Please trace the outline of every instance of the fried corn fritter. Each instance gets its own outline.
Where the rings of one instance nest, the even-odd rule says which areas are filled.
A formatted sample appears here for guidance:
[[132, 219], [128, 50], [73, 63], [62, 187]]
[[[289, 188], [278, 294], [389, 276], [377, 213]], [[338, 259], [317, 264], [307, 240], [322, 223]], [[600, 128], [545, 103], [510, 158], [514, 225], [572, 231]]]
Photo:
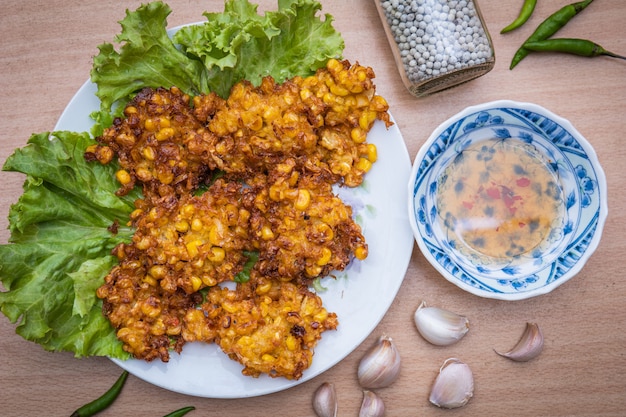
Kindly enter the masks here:
[[378, 118], [389, 126], [388, 103], [381, 97], [376, 95], [372, 79], [374, 75], [372, 69], [358, 65], [352, 66], [346, 61], [329, 60], [326, 68], [318, 70], [316, 75], [306, 78], [296, 77], [279, 85], [270, 77], [265, 77], [258, 88], [245, 81], [235, 85], [224, 107], [214, 112], [213, 103], [209, 101], [211, 108], [209, 112], [202, 111], [203, 99], [194, 99], [197, 111], [215, 115], [208, 122], [208, 129], [219, 138], [212, 155], [219, 168], [226, 172], [238, 174], [246, 178], [270, 165], [278, 164], [286, 157], [294, 158], [308, 170], [315, 172], [323, 170], [332, 175], [332, 182], [342, 182], [349, 186], [358, 186], [376, 158], [375, 145], [365, 143], [367, 133]]
[[336, 328], [338, 324], [336, 314], [330, 313], [323, 307], [321, 298], [304, 287], [278, 280], [252, 279], [247, 284], [238, 284], [237, 291], [217, 287], [210, 289], [206, 301], [201, 308], [205, 316], [213, 321], [216, 332], [215, 341], [226, 354], [243, 365], [243, 374], [256, 377], [263, 373], [272, 376], [283, 376], [289, 379], [299, 379], [304, 371], [310, 366], [313, 356], [313, 349], [324, 331]]
[[[101, 146], [94, 146], [87, 150], [87, 157], [106, 164], [116, 156], [122, 169], [115, 175], [122, 186], [117, 194], [124, 195], [139, 183], [143, 187], [144, 197], [149, 200], [190, 193], [206, 180], [207, 176], [216, 167], [208, 156], [211, 148], [217, 140], [195, 116], [190, 106], [190, 98], [174, 87], [168, 90], [161, 88], [155, 90], [147, 88], [140, 91], [124, 110], [125, 118], [116, 118], [113, 124], [97, 139]], [[217, 107], [223, 101], [216, 96], [211, 95]], [[205, 112], [210, 110], [209, 100], [205, 100]]]
[[[364, 260], [369, 252], [359, 225], [352, 219], [352, 209], [334, 193], [333, 185], [358, 186], [377, 158], [376, 146], [366, 142], [367, 134], [377, 119], [391, 126], [386, 100], [375, 94], [372, 69], [332, 59], [312, 77], [296, 77], [279, 84], [267, 76], [257, 88], [245, 80], [235, 85], [226, 101], [213, 93], [189, 98], [177, 88], [144, 89], [125, 107], [124, 114], [86, 151], [85, 158], [107, 164], [117, 158], [120, 168], [116, 175], [122, 196], [138, 185], [144, 191], [128, 224], [136, 228], [132, 241], [114, 248], [119, 262], [106, 277], [96, 295], [103, 300], [103, 310], [128, 352], [138, 359], [168, 361], [170, 350], [180, 352], [186, 342], [216, 343], [229, 356], [243, 365], [243, 374], [257, 377], [261, 374], [297, 380], [310, 365], [315, 345], [324, 331], [338, 328], [337, 316], [323, 307], [321, 298], [307, 289], [312, 280], [346, 268], [353, 258]], [[219, 285], [236, 279], [235, 290]]]
[[307, 283], [314, 278], [328, 275], [332, 270], [344, 270], [353, 256], [363, 261], [367, 256], [368, 250], [359, 226], [353, 221], [351, 208], [334, 194], [331, 183], [323, 175], [297, 172], [294, 159], [287, 159], [266, 176], [266, 184], [256, 190], [253, 207], [249, 207], [251, 213], [250, 228], [260, 253], [256, 269], [268, 277], [285, 279], [289, 277]]
[[200, 293], [187, 294], [182, 289], [171, 292], [165, 290], [155, 282], [151, 274], [150, 260], [132, 245], [119, 244], [114, 251], [119, 260], [119, 265], [115, 266], [105, 279], [105, 284], [98, 288], [96, 295], [103, 300], [103, 312], [115, 329], [118, 339], [123, 342], [124, 349], [136, 358], [150, 361], [158, 358], [165, 362], [169, 360], [170, 349], [180, 353], [185, 342], [182, 337], [183, 321], [187, 312], [203, 300]]

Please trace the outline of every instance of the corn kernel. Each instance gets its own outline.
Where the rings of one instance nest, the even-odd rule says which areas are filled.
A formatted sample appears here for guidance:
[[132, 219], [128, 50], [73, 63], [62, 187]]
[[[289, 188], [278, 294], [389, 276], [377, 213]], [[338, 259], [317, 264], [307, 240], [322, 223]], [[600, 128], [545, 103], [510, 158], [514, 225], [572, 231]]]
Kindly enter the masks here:
[[151, 147], [147, 146], [149, 147], [145, 147], [142, 151], [142, 154], [146, 160], [154, 161], [156, 157], [156, 155], [155, 150]]
[[129, 184], [131, 182], [131, 178], [129, 172], [123, 169], [121, 169], [116, 172], [116, 178], [120, 184], [125, 185]]
[[166, 172], [160, 172], [158, 175], [158, 180], [162, 183], [167, 185], [172, 183], [174, 179], [174, 175], [172, 172], [168, 171]]
[[326, 247], [322, 247], [322, 253], [321, 257], [317, 260], [316, 264], [319, 266], [323, 266], [327, 264], [330, 260], [332, 256], [332, 251]]
[[137, 178], [144, 182], [147, 182], [153, 179], [152, 173], [146, 168], [137, 168], [135, 172]]
[[190, 258], [194, 258], [198, 255], [199, 251], [198, 246], [202, 244], [202, 242], [198, 240], [194, 240], [189, 242], [185, 244], [187, 251], [187, 252]]
[[262, 295], [266, 294], [271, 290], [272, 286], [271, 280], [267, 282], [257, 286], [255, 290], [256, 294], [258, 295]]
[[328, 313], [326, 309], [322, 309], [321, 311], [316, 314], [315, 313], [314, 319], [315, 321], [320, 322], [325, 322], [328, 317]]
[[354, 127], [351, 131], [350, 135], [353, 142], [358, 143], [362, 143], [366, 141], [367, 135], [365, 131], [359, 127]]
[[305, 270], [308, 276], [311, 277], [318, 277], [322, 270], [322, 267], [317, 265], [313, 266], [314, 265], [308, 265], [310, 266], [306, 266]]
[[148, 249], [151, 245], [151, 241], [149, 237], [145, 236], [146, 237], [142, 237], [139, 241], [135, 243], [136, 248], [140, 250], [144, 250]]
[[340, 96], [346, 96], [350, 93], [344, 86], [334, 84], [330, 86], [330, 92], [335, 95]]
[[148, 271], [150, 275], [158, 279], [165, 277], [167, 271], [165, 267], [161, 265], [153, 265]]
[[269, 354], [263, 354], [262, 356], [262, 360], [265, 362], [273, 362], [275, 360], [274, 356], [273, 356]]
[[161, 128], [167, 128], [171, 126], [170, 120], [167, 118], [164, 117], [159, 119], [159, 124]]
[[158, 141], [163, 141], [172, 138], [174, 135], [174, 129], [170, 127], [166, 127], [159, 130], [155, 135], [155, 139]]
[[368, 110], [363, 112], [359, 118], [359, 126], [365, 130], [369, 131], [376, 120], [378, 116], [376, 112], [374, 111]]
[[201, 277], [203, 283], [207, 286], [212, 287], [216, 285], [217, 285], [217, 281], [215, 278], [208, 275], [203, 275], [202, 278]]
[[181, 212], [185, 217], [190, 218], [195, 212], [195, 206], [191, 204], [185, 204], [182, 208]]
[[175, 228], [178, 232], [183, 233], [187, 232], [189, 229], [189, 223], [185, 220], [180, 220], [175, 223]]
[[360, 158], [356, 165], [356, 168], [365, 172], [367, 172], [371, 169], [372, 165], [372, 163], [368, 160], [364, 158]]
[[203, 283], [201, 279], [198, 277], [194, 275], [195, 276], [191, 276], [190, 279], [193, 291], [195, 292], [199, 290], [202, 286]]
[[223, 302], [222, 302], [221, 306], [223, 310], [229, 313], [235, 313], [238, 311], [237, 306], [236, 304], [227, 300]]
[[334, 232], [332, 228], [329, 224], [325, 223], [321, 223], [316, 226], [316, 230], [319, 235], [321, 240], [324, 241], [331, 241], [334, 237]]
[[274, 239], [275, 236], [273, 232], [269, 226], [263, 226], [261, 230], [261, 238], [264, 240], [269, 240]]
[[223, 248], [219, 247], [212, 247], [208, 256], [208, 259], [212, 262], [217, 263], [222, 262], [225, 258], [225, 251]]
[[203, 228], [203, 224], [202, 220], [198, 218], [194, 218], [192, 221], [191, 226], [191, 230], [197, 232], [202, 230]]
[[285, 344], [288, 350], [293, 351], [295, 351], [297, 347], [297, 342], [296, 338], [292, 335], [290, 335], [286, 338], [285, 343]]
[[145, 302], [141, 304], [141, 310], [144, 315], [148, 317], [153, 318], [157, 317], [161, 312], [161, 308], [157, 307], [151, 305], [146, 302]]
[[310, 192], [306, 189], [299, 189], [295, 203], [295, 208], [298, 210], [304, 210], [310, 206], [311, 201], [311, 197]]
[[145, 277], [141, 280], [144, 282], [153, 287], [156, 287], [157, 285], [157, 281], [152, 276], [148, 274], [149, 275], [143, 276]]
[[209, 242], [214, 246], [221, 246], [224, 238], [224, 229], [222, 224], [220, 223], [216, 223], [210, 228], [209, 233]]
[[366, 247], [361, 246], [356, 248], [354, 253], [356, 258], [360, 260], [362, 260], [366, 259], [368, 255], [368, 251], [367, 247]]
[[154, 120], [150, 118], [149, 118], [145, 120], [144, 124], [144, 128], [148, 131], [152, 131], [156, 130], [156, 124]]
[[141, 216], [143, 214], [144, 210], [140, 209], [136, 209], [132, 211], [130, 215], [130, 219], [134, 220]]
[[366, 157], [369, 161], [373, 163], [377, 161], [377, 150], [376, 145], [372, 144], [368, 144], [367, 147]]
[[124, 111], [125, 114], [127, 115], [136, 114], [138, 110], [137, 109], [136, 107], [132, 106], [127, 106]]

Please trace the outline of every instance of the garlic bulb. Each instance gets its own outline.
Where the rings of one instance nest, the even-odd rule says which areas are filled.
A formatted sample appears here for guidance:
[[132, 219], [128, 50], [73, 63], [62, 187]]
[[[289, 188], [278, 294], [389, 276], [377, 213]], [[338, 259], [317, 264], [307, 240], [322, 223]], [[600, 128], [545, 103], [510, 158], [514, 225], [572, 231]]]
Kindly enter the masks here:
[[357, 374], [359, 383], [363, 388], [372, 389], [387, 387], [397, 379], [400, 372], [401, 359], [395, 344], [391, 338], [386, 336], [381, 336], [376, 345], [369, 350], [360, 361]]
[[508, 352], [501, 353], [497, 351], [495, 352], [498, 354], [514, 361], [523, 362], [528, 361], [536, 357], [541, 353], [543, 346], [543, 336], [541, 331], [536, 323], [527, 323], [525, 330], [517, 344]]
[[359, 417], [380, 417], [384, 416], [385, 411], [385, 407], [382, 399], [374, 392], [365, 390], [363, 393], [364, 395], [362, 403], [359, 414]]
[[435, 345], [442, 346], [447, 346], [456, 343], [465, 336], [469, 329], [469, 320], [464, 316], [436, 307], [427, 307], [425, 302], [422, 302], [415, 312], [414, 317], [415, 324], [419, 333], [429, 342]]
[[468, 365], [456, 358], [450, 358], [445, 361], [441, 367], [438, 375], [431, 389], [429, 400], [432, 404], [442, 408], [456, 408], [464, 406], [473, 395], [474, 384], [473, 379], [473, 375]]
[[318, 388], [314, 394], [313, 401], [313, 409], [318, 417], [336, 417], [338, 406], [334, 385], [330, 383], [324, 382]]

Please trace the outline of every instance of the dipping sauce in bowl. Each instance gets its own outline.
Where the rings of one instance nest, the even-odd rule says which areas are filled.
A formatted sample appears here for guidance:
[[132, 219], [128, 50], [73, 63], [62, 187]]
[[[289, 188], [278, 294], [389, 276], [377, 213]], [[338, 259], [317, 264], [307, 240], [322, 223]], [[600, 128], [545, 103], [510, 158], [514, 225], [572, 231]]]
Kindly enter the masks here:
[[548, 162], [534, 147], [515, 139], [489, 139], [472, 144], [458, 155], [445, 169], [438, 179], [437, 196], [436, 200], [439, 224], [447, 238], [462, 253], [473, 251], [493, 258], [506, 259], [518, 256], [541, 248], [553, 229], [562, 225], [565, 208], [563, 191], [555, 172], [549, 168]]
[[547, 293], [578, 273], [599, 243], [608, 210], [606, 178], [592, 147], [570, 122], [535, 104], [501, 100], [469, 107], [442, 123], [431, 135], [417, 153], [409, 182], [409, 219], [418, 246], [424, 256], [443, 277], [464, 290], [483, 297], [510, 300], [518, 300]]

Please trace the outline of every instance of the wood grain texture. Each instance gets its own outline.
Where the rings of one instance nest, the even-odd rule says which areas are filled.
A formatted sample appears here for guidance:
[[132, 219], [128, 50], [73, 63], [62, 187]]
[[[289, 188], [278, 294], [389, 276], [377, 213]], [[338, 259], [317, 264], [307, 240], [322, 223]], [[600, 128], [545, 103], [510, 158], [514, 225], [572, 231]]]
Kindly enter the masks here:
[[[466, 293], [444, 280], [415, 248], [402, 288], [388, 313], [367, 340], [339, 364], [322, 375], [285, 392], [241, 400], [219, 400], [191, 397], [169, 392], [131, 376], [117, 402], [101, 416], [160, 416], [183, 406], [194, 405], [197, 410], [188, 416], [314, 416], [310, 398], [321, 382], [330, 381], [336, 385], [340, 416], [358, 415], [362, 394], [356, 380], [356, 367], [361, 356], [381, 333], [391, 335], [397, 343], [404, 359], [401, 377], [394, 385], [378, 392], [385, 402], [388, 416], [440, 416], [444, 414], [470, 416], [623, 416], [626, 409], [626, 281], [624, 274], [626, 254], [626, 141], [626, 62], [603, 57], [591, 59], [553, 54], [530, 55], [511, 72], [508, 68], [512, 54], [540, 21], [570, 0], [539, 2], [531, 19], [519, 30], [501, 36], [498, 31], [516, 16], [522, 0], [483, 0], [479, 3], [494, 42], [497, 63], [493, 70], [481, 78], [427, 98], [415, 99], [402, 85], [372, 0], [322, 0], [323, 12], [332, 14], [346, 42], [345, 58], [374, 68], [378, 93], [387, 98], [412, 158], [437, 125], [467, 106], [498, 99], [534, 102], [570, 120], [595, 148], [608, 180], [609, 215], [601, 243], [579, 275], [547, 295], [516, 302], [487, 300]], [[86, 0], [4, 0], [0, 18], [0, 164], [17, 148], [24, 145], [32, 133], [51, 130], [71, 97], [87, 79], [97, 45], [113, 40], [126, 9], [136, 9], [140, 1]], [[0, 414], [4, 416], [64, 416], [107, 389], [122, 371], [106, 358], [75, 359], [70, 353], [49, 353], [15, 334], [15, 326], [0, 316]], [[626, 3], [622, 0], [596, 1], [560, 32], [559, 36], [589, 38], [617, 53], [626, 53]], [[428, 345], [416, 332], [411, 318], [421, 299], [469, 316], [472, 330], [459, 344], [442, 349]], [[428, 403], [428, 392], [440, 364], [450, 356], [459, 357], [473, 368], [476, 385], [475, 396], [464, 409], [443, 412]], [[542, 356], [528, 363], [512, 363], [492, 352], [513, 347], [528, 320], [539, 323], [546, 338]], [[171, 0], [170, 26], [202, 20], [202, 11], [223, 11], [222, 0]], [[0, 243], [8, 240], [6, 214], [21, 193], [22, 176], [2, 171], [0, 201]], [[275, 0], [260, 1], [260, 10], [276, 8]]]

